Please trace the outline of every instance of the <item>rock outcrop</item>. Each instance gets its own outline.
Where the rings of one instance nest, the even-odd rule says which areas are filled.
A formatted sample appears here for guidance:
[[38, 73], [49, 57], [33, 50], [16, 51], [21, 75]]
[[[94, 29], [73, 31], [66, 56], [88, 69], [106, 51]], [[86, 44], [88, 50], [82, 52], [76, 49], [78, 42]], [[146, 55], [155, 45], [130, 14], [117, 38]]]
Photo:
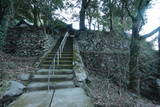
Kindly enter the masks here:
[[3, 96], [6, 97], [8, 96], [11, 97], [17, 96], [23, 93], [23, 89], [26, 87], [24, 85], [16, 81], [9, 81], [9, 85], [10, 84], [6, 91], [5, 91]]
[[16, 97], [22, 94], [25, 88], [26, 87], [22, 84], [16, 81], [8, 81], [7, 83], [6, 81], [6, 86], [4, 87], [0, 87], [5, 89], [3, 89], [3, 93], [1, 93], [0, 98], [0, 106], [2, 106], [2, 107], [7, 104], [8, 104], [14, 100], [15, 98]]
[[28, 81], [30, 79], [31, 75], [32, 74], [28, 74], [22, 73], [23, 74], [19, 74], [17, 77], [17, 79], [24, 81]]

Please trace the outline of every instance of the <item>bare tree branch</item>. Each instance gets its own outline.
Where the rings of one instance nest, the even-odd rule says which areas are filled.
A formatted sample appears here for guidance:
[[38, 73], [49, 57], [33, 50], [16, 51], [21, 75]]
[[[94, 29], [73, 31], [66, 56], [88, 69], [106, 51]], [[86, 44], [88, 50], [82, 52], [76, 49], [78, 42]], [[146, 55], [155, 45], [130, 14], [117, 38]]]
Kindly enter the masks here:
[[152, 36], [153, 35], [158, 32], [160, 32], [160, 27], [157, 28], [151, 32], [142, 36], [141, 35], [141, 39], [145, 39]]
[[129, 16], [133, 19], [135, 19], [135, 18], [131, 13], [129, 10], [128, 6], [128, 2], [126, 0], [122, 0], [122, 2], [126, 5], [124, 6]]
[[149, 0], [144, 4], [143, 5], [144, 0], [140, 0], [138, 6], [138, 13], [141, 18], [142, 22], [142, 27], [145, 23], [144, 18], [142, 14], [145, 7], [149, 4], [151, 0]]

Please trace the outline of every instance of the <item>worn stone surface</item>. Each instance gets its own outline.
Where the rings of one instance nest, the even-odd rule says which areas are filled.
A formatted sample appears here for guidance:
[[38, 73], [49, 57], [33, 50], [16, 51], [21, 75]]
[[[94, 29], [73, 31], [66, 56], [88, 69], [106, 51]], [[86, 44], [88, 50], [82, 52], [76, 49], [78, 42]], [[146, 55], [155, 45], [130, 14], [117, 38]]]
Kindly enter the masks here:
[[24, 81], [28, 81], [29, 80], [31, 75], [29, 74], [21, 73], [23, 74], [19, 74], [17, 77], [18, 79]]
[[49, 107], [49, 106], [51, 99], [52, 95], [52, 91], [36, 91], [38, 92], [34, 92], [26, 93], [22, 95], [15, 101], [8, 106], [9, 107]]
[[[51, 107], [94, 107], [90, 100], [90, 98], [86, 96], [86, 95], [83, 89], [81, 88], [69, 88], [67, 89], [60, 89], [55, 91], [54, 97], [51, 104]], [[9, 107], [48, 107], [50, 103], [53, 92], [51, 91], [36, 91], [38, 92], [34, 92], [26, 93], [22, 95], [15, 101], [8, 106]]]
[[37, 71], [37, 74], [48, 74], [48, 72], [52, 72], [50, 73], [54, 72], [54, 74], [72, 74], [73, 72], [73, 70], [71, 69], [58, 69], [60, 70], [56, 69], [52, 70], [48, 69], [41, 69]]
[[83, 89], [81, 88], [71, 88], [67, 89], [64, 89], [56, 90], [55, 93], [52, 104], [51, 103], [51, 107], [94, 107], [90, 100], [90, 98], [86, 96], [86, 95]]
[[3, 96], [7, 96], [12, 97], [17, 96], [23, 93], [23, 89], [26, 87], [24, 85], [16, 81], [9, 81], [9, 85], [10, 84], [6, 91], [5, 92]]
[[48, 83], [51, 89], [69, 88], [75, 87], [73, 81], [63, 81], [61, 82], [48, 82], [50, 83], [46, 82], [32, 82], [27, 86], [27, 90], [31, 91], [34, 90], [48, 90]]
[[[50, 78], [52, 81], [55, 80], [53, 81], [58, 80], [72, 80], [73, 78], [73, 74], [70, 74], [66, 75], [51, 75]], [[44, 81], [48, 80], [48, 75], [33, 75], [32, 81]]]
[[73, 51], [73, 59], [74, 69], [73, 67], [76, 77], [76, 79], [80, 82], [85, 81], [87, 78], [87, 73], [85, 69], [85, 67], [80, 54], [79, 47], [76, 40], [75, 42], [74, 40], [74, 43], [73, 48], [74, 46]]

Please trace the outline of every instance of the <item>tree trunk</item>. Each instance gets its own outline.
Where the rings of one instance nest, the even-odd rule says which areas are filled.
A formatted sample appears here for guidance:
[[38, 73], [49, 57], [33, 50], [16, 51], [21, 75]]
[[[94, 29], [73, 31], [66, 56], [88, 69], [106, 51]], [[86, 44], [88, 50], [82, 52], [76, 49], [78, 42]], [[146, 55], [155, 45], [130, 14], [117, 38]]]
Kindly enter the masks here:
[[81, 31], [85, 30], [85, 7], [87, 2], [85, 1], [87, 0], [82, 0], [82, 3], [80, 13], [80, 23], [79, 27], [80, 25], [80, 30], [83, 30]]
[[34, 5], [33, 9], [33, 13], [34, 19], [33, 18], [34, 23], [34, 27], [35, 25], [37, 28], [38, 24], [38, 15], [36, 6]]
[[80, 23], [79, 24], [81, 32], [82, 31], [86, 30], [85, 23], [85, 19], [86, 9], [87, 9], [89, 4], [91, 0], [82, 0], [81, 8], [80, 13]]
[[0, 25], [1, 25], [3, 17], [3, 10], [1, 0], [0, 2]]
[[89, 19], [89, 30], [91, 30], [92, 18], [91, 16]]
[[38, 26], [37, 18], [37, 14], [34, 14], [34, 26], [38, 27], [36, 26]]
[[14, 20], [15, 14], [14, 1], [12, 0], [10, 0], [10, 15], [9, 24], [10, 26], [14, 26]]
[[139, 86], [138, 79], [139, 81], [138, 66], [138, 61], [139, 51], [140, 45], [139, 47], [140, 41], [139, 36], [138, 25], [138, 21], [136, 20], [131, 20], [133, 21], [132, 30], [132, 35], [130, 47], [130, 53], [129, 68], [129, 81], [128, 88], [132, 90], [137, 93], [139, 93]]
[[113, 29], [113, 20], [112, 22], [113, 18], [112, 9], [111, 4], [112, 6], [112, 2], [113, 1], [109, 0], [109, 15], [110, 19], [109, 17], [110, 25], [110, 31], [114, 30]]
[[113, 20], [112, 16], [113, 18], [112, 13], [110, 9], [110, 31], [114, 30], [113, 29], [113, 25], [112, 18]]
[[122, 27], [122, 31], [124, 31], [124, 26], [123, 28], [124, 25], [124, 21], [125, 23], [124, 18], [125, 18], [124, 14], [125, 6], [124, 8], [125, 4], [123, 2], [122, 4], [121, 14], [120, 19], [121, 17], [120, 22]]
[[0, 26], [2, 23], [2, 21], [5, 14], [5, 12], [7, 8], [7, 6], [3, 6], [2, 2], [0, 0]]
[[101, 26], [103, 26], [102, 30], [105, 31], [105, 29], [104, 25]]
[[97, 17], [97, 25], [99, 31], [100, 29], [99, 19]]
[[95, 31], [96, 29], [96, 24], [93, 25], [94, 29]]

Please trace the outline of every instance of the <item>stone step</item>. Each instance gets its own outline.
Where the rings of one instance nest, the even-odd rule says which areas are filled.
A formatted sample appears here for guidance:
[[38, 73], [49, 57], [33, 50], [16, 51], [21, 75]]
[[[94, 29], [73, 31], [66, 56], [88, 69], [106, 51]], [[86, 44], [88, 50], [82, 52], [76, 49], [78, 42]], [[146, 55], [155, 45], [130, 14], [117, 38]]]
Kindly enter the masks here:
[[[66, 49], [64, 48], [62, 53], [65, 52], [63, 53], [68, 52], [73, 52], [73, 49]], [[55, 53], [57, 51], [51, 51], [51, 53]]]
[[[73, 60], [73, 58], [71, 57], [65, 57], [67, 58], [62, 57], [62, 58], [59, 59], [62, 60]], [[46, 57], [45, 60], [53, 60], [53, 57]]]
[[[72, 74], [73, 72], [73, 70], [71, 69], [54, 69], [54, 73], [55, 75], [57, 74], [61, 75], [60, 74], [66, 75], [64, 74]], [[49, 71], [52, 73], [53, 71], [52, 70], [50, 71], [49, 69], [41, 69], [39, 70], [35, 73], [45, 75], [46, 74], [47, 75]]]
[[[71, 64], [58, 64], [60, 65], [55, 65], [58, 66], [74, 66]], [[50, 66], [52, 64], [41, 64], [45, 66]]]
[[[73, 67], [73, 65], [71, 64], [58, 64], [60, 65], [56, 65], [55, 68], [58, 69], [66, 69], [64, 68], [68, 69], [72, 69]], [[43, 62], [40, 66], [40, 68], [44, 68], [42, 67], [46, 68], [50, 68], [51, 64], [43, 64]]]
[[[73, 69], [73, 66], [56, 66], [55, 69]], [[43, 69], [50, 69], [50, 66], [41, 66], [38, 68]]]
[[[64, 81], [62, 82], [49, 82], [49, 85], [50, 89], [55, 89], [70, 88], [74, 88], [75, 86], [73, 81]], [[26, 91], [27, 90], [28, 91], [35, 91], [44, 90], [48, 90], [48, 82], [31, 82], [27, 87]]]
[[[65, 55], [73, 55], [73, 51], [69, 51], [65, 52], [63, 50], [62, 54]], [[51, 51], [52, 52], [48, 53], [48, 55], [54, 55], [56, 53]]]
[[[59, 62], [64, 63], [72, 63], [72, 60], [59, 60]], [[52, 60], [43, 60], [43, 62], [49, 62], [49, 63], [54, 61]]]
[[[55, 62], [59, 61], [60, 63], [61, 64], [65, 64], [63, 63], [68, 64], [72, 64], [73, 60], [73, 58], [60, 58], [58, 61], [56, 58]], [[53, 62], [53, 59], [51, 58], [47, 58], [43, 60], [42, 63], [49, 63], [49, 64]]]
[[[65, 46], [63, 49], [63, 51], [73, 51], [73, 46]], [[57, 49], [59, 48], [58, 46]]]
[[28, 92], [23, 94], [19, 97], [12, 103], [7, 107], [49, 107], [49, 105], [51, 101], [53, 93], [53, 91], [35, 91], [31, 92]]
[[[73, 54], [73, 51], [63, 51], [62, 54]], [[48, 53], [51, 54], [55, 54], [55, 52], [50, 52], [52, 53]]]
[[[52, 64], [53, 61], [49, 60], [51, 61], [43, 61], [42, 64]], [[67, 61], [69, 62], [65, 61], [67, 62], [59, 62], [59, 64], [72, 64], [72, 61]]]
[[68, 88], [64, 89], [60, 89], [55, 91], [54, 98], [51, 104], [51, 107], [94, 107], [94, 106], [91, 101], [91, 100], [86, 94], [84, 90], [85, 89], [79, 88]]
[[[56, 66], [55, 69], [73, 69], [73, 66]], [[49, 69], [51, 67], [49, 66], [39, 66], [40, 69]]]
[[[94, 105], [92, 103], [90, 98], [86, 95], [85, 91], [81, 88], [66, 88], [64, 89], [59, 89], [55, 91], [53, 100], [51, 101], [53, 93], [53, 91], [36, 91], [25, 93], [20, 96], [7, 107], [94, 107]], [[50, 104], [51, 102], [51, 106]]]
[[68, 46], [64, 47], [63, 51], [73, 51], [73, 50], [72, 46]]
[[[73, 57], [73, 54], [63, 54], [60, 56], [65, 57]], [[52, 57], [56, 55], [54, 54], [48, 54], [47, 58], [48, 57]]]
[[[50, 76], [50, 81], [66, 81], [73, 80], [73, 74], [69, 74], [67, 75], [54, 75]], [[48, 80], [48, 75], [40, 75], [36, 74], [38, 75], [33, 75], [32, 79], [30, 80], [32, 81], [36, 82], [34, 81], [39, 82], [47, 82]]]
[[[59, 59], [64, 59], [62, 58], [67, 59], [72, 59], [74, 57], [70, 56], [72, 57], [62, 57]], [[52, 56], [48, 56], [45, 58], [49, 58], [53, 59], [53, 57]]]

